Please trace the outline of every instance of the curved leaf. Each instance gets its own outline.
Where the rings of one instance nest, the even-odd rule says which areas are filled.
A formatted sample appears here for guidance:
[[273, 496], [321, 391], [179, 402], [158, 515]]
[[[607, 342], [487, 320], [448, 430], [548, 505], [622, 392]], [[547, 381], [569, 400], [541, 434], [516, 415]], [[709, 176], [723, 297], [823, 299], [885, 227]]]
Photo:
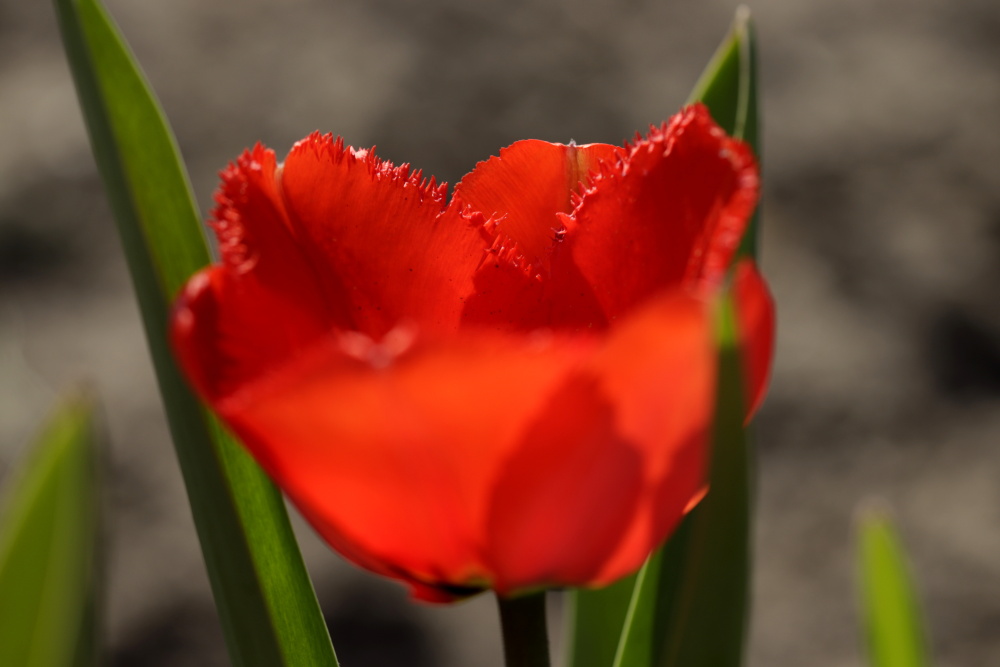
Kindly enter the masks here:
[[[615, 667], [632, 667], [710, 665], [717, 667], [734, 667], [742, 663], [748, 612], [750, 565], [750, 522], [752, 513], [751, 450], [743, 423], [743, 397], [732, 305], [727, 299], [720, 304], [719, 347], [719, 378], [709, 494], [685, 519], [663, 548], [651, 557], [638, 576], [626, 616], [620, 616], [620, 609], [609, 606], [602, 632], [621, 635], [614, 663]], [[717, 122], [729, 133], [750, 143], [759, 160], [755, 46], [749, 11], [741, 6], [729, 32], [696, 85], [688, 102], [704, 102]], [[739, 255], [757, 256], [757, 211], [743, 241]], [[587, 601], [599, 608], [600, 600]]]

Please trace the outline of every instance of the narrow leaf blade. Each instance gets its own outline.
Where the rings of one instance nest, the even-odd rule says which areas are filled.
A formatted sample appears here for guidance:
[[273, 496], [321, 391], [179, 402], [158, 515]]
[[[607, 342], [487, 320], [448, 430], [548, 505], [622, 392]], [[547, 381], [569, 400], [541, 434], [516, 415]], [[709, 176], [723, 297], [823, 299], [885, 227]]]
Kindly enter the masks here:
[[909, 575], [905, 557], [896, 532], [885, 513], [877, 510], [869, 510], [862, 517], [859, 527], [859, 562], [864, 618], [869, 650], [869, 664], [873, 667], [926, 667], [929, 663], [927, 656], [927, 646], [919, 603]]
[[[744, 405], [741, 361], [733, 302], [727, 297], [721, 302], [718, 334], [719, 356], [719, 376], [709, 494], [687, 518], [681, 530], [664, 546], [663, 569], [659, 577], [657, 615], [666, 639], [653, 664], [675, 666], [691, 664], [742, 665], [748, 616], [751, 553], [752, 485], [752, 441], [743, 421]], [[757, 85], [756, 43], [749, 9], [738, 7], [732, 27], [696, 86], [690, 100], [705, 103], [716, 120], [730, 135], [748, 142], [760, 162]], [[737, 256], [758, 256], [757, 238], [760, 210], [758, 205]]]
[[[575, 591], [570, 594], [569, 667], [650, 667], [654, 665], [710, 664], [723, 666], [740, 664], [744, 644], [749, 584], [749, 551], [751, 507], [749, 442], [742, 423], [743, 406], [734, 328], [730, 322], [720, 344], [720, 388], [711, 480], [714, 491], [682, 523], [664, 547], [649, 560], [634, 581], [630, 605], [622, 605], [622, 591]], [[760, 161], [755, 39], [748, 9], [739, 7], [730, 30], [694, 87], [688, 103], [703, 102], [724, 131], [749, 143]], [[738, 255], [756, 257], [759, 207], [744, 237]], [[614, 659], [609, 661], [606, 645], [617, 643]], [[620, 582], [624, 589], [632, 580]], [[718, 615], [712, 605], [722, 610]]]
[[63, 40], [97, 161], [113, 209], [139, 301], [150, 349], [230, 654], [235, 665], [337, 665], [337, 661], [279, 492], [237, 443], [232, 440], [189, 391], [172, 358], [166, 334], [170, 302], [185, 280], [210, 260], [185, 171], [164, 116], [119, 33], [98, 0], [55, 0]]
[[96, 448], [91, 404], [80, 397], [64, 403], [34, 444], [6, 495], [0, 514], [0, 665], [18, 665], [24, 667], [85, 667], [97, 664], [93, 620], [97, 570], [98, 492], [96, 478]]

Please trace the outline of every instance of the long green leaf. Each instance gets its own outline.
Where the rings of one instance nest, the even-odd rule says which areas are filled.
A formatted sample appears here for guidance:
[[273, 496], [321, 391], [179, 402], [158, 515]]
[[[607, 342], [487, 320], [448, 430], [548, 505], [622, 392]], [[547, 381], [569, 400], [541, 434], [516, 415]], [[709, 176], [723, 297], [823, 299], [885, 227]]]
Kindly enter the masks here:
[[859, 566], [865, 625], [869, 650], [869, 664], [873, 667], [925, 667], [929, 664], [927, 646], [919, 603], [908, 573], [904, 554], [895, 531], [887, 516], [882, 511], [870, 510], [862, 516], [859, 528]]
[[[649, 667], [653, 665], [738, 665], [744, 642], [749, 571], [750, 463], [741, 421], [737, 429], [736, 416], [742, 414], [734, 347], [723, 339], [721, 354], [719, 409], [712, 476], [713, 493], [687, 517], [662, 550], [651, 557], [636, 578], [631, 577], [605, 590], [570, 592], [567, 667]], [[693, 90], [688, 102], [704, 102], [715, 120], [731, 135], [749, 142], [760, 160], [756, 82], [756, 51], [749, 11], [744, 6], [737, 10], [734, 23]], [[757, 210], [741, 246], [740, 255], [757, 256]], [[698, 654], [699, 642], [708, 653]]]
[[5, 502], [0, 512], [0, 665], [27, 667], [88, 667], [97, 665], [94, 616], [97, 566], [96, 553], [99, 507], [91, 404], [78, 397], [63, 404], [29, 452], [11, 487], [6, 489]]
[[[709, 495], [687, 518], [674, 538], [664, 548], [657, 600], [657, 614], [666, 629], [665, 647], [654, 664], [672, 667], [700, 664], [724, 667], [742, 665], [748, 624], [751, 565], [751, 531], [753, 496], [753, 463], [752, 432], [745, 427], [742, 367], [733, 302], [726, 298], [721, 305], [718, 332], [719, 375]], [[738, 7], [728, 36], [723, 40], [692, 93], [691, 101], [701, 101], [729, 134], [748, 143], [761, 166], [756, 39], [750, 12], [746, 6]], [[737, 257], [759, 258], [759, 221], [762, 207], [757, 206], [742, 240]]]
[[55, 0], [62, 36], [97, 161], [113, 209], [139, 301], [146, 332], [214, 594], [232, 660], [237, 666], [334, 665], [338, 663], [279, 493], [248, 456], [221, 428], [189, 391], [171, 356], [166, 334], [169, 304], [185, 280], [210, 260], [198, 216], [175, 142], [157, 103], [116, 27], [97, 0]]

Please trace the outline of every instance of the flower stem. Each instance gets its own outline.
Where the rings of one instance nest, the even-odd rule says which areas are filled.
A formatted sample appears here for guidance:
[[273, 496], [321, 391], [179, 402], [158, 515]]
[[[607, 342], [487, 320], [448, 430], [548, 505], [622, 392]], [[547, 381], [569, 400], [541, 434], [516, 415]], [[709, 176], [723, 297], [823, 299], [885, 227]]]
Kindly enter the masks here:
[[505, 661], [506, 667], [550, 667], [546, 619], [545, 592], [540, 592], [513, 598], [497, 597], [499, 606], [504, 646]]

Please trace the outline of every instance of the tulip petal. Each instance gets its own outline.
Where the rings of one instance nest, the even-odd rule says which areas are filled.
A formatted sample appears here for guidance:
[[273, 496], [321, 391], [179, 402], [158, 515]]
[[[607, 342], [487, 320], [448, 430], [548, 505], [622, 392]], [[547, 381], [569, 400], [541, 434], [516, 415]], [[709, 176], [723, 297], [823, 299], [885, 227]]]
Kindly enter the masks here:
[[544, 262], [563, 226], [555, 214], [571, 212], [575, 205], [574, 195], [578, 194], [581, 185], [588, 185], [591, 172], [599, 169], [602, 162], [610, 164], [625, 154], [622, 148], [604, 144], [566, 145], [537, 140], [522, 140], [502, 149], [499, 154], [479, 164], [456, 185], [454, 198], [463, 205], [481, 213], [496, 224], [500, 232], [513, 244], [526, 263], [539, 265]]
[[526, 273], [524, 266], [503, 256], [491, 256], [480, 266], [473, 279], [475, 292], [466, 300], [462, 315], [462, 326], [486, 328], [509, 333], [525, 333], [548, 327], [570, 332], [601, 331], [607, 326], [607, 318], [591, 287], [575, 266], [564, 266], [559, 276]]
[[490, 524], [492, 566], [497, 578], [493, 586], [502, 593], [539, 585], [605, 585], [636, 569], [674, 527], [705, 486], [705, 448], [712, 412], [715, 364], [706, 309], [701, 301], [676, 292], [656, 298], [611, 329], [609, 338], [581, 370], [565, 381], [536, 421], [529, 426], [515, 455], [507, 462], [494, 495]]
[[482, 555], [487, 497], [496, 469], [517, 443], [526, 420], [531, 419], [562, 380], [597, 344], [592, 339], [556, 337], [518, 338], [471, 334], [451, 341], [419, 341], [380, 368], [345, 352], [344, 342], [331, 339], [273, 374], [214, 406], [323, 536], [360, 564], [371, 568], [371, 561], [395, 564], [409, 579], [457, 586], [488, 585], [491, 575]]
[[330, 338], [280, 369], [214, 406], [325, 539], [358, 564], [409, 582], [424, 600], [448, 594], [447, 587], [494, 587], [503, 592], [541, 582], [564, 584], [606, 582], [638, 566], [676, 522], [704, 484], [702, 452], [710, 411], [714, 363], [703, 302], [678, 294], [658, 301], [624, 320], [608, 339], [540, 333], [533, 337], [470, 333], [457, 339], [421, 340], [388, 359], [356, 355], [352, 347]]
[[492, 586], [505, 595], [523, 588], [593, 581], [629, 527], [629, 519], [639, 510], [640, 500], [645, 494], [644, 459], [641, 444], [632, 442], [619, 433], [617, 407], [605, 391], [599, 378], [589, 374], [575, 375], [554, 392], [536, 420], [529, 424], [520, 446], [503, 467], [491, 506], [489, 524], [491, 567], [497, 574]]
[[[175, 306], [172, 328], [173, 344], [198, 390], [208, 397], [220, 397], [318, 339], [333, 325], [332, 313], [324, 294], [320, 291], [317, 274], [291, 232], [274, 179], [275, 163], [274, 153], [259, 146], [245, 153], [222, 173], [222, 184], [216, 198], [218, 204], [210, 224], [217, 233], [222, 262], [197, 274], [184, 288]], [[198, 332], [192, 327], [200, 319]]]
[[463, 217], [458, 206], [446, 205], [445, 186], [422, 180], [420, 172], [411, 173], [408, 165], [396, 167], [375, 157], [371, 151], [358, 151], [344, 146], [342, 140], [316, 133], [294, 145], [281, 171], [281, 188], [292, 225], [317, 266], [322, 266], [324, 284], [332, 302], [339, 304], [346, 328], [360, 331], [374, 338], [381, 337], [401, 321], [414, 320], [425, 330], [454, 331], [466, 298], [473, 292], [472, 276], [494, 238], [484, 230], [482, 216]]
[[733, 287], [742, 354], [748, 410], [747, 421], [757, 411], [765, 396], [769, 377], [775, 342], [775, 306], [768, 287], [752, 260], [743, 260], [736, 266]]
[[[563, 217], [568, 229], [567, 239], [553, 257], [553, 276], [565, 275], [567, 264], [573, 264], [582, 272], [608, 317], [612, 319], [662, 288], [682, 283], [701, 289], [718, 286], [735, 252], [756, 201], [758, 182], [755, 163], [748, 146], [726, 136], [701, 105], [692, 105], [673, 118], [668, 125], [653, 129], [647, 137], [639, 139], [631, 148], [621, 168], [597, 176], [572, 215]], [[563, 290], [577, 289], [572, 282]]]
[[489, 250], [491, 254], [474, 275], [475, 292], [467, 302], [463, 314], [463, 323], [494, 328], [503, 331], [525, 331], [548, 326], [577, 330], [602, 328], [607, 324], [603, 311], [583, 277], [570, 266], [560, 280], [564, 287], [556, 301], [550, 283], [549, 259], [555, 246], [559, 245], [565, 232], [559, 214], [569, 213], [576, 206], [580, 190], [588, 186], [593, 175], [616, 164], [626, 154], [623, 148], [604, 144], [566, 145], [536, 140], [522, 140], [502, 149], [499, 155], [480, 163], [456, 185], [454, 199], [459, 206], [480, 212], [488, 219], [498, 236]]

